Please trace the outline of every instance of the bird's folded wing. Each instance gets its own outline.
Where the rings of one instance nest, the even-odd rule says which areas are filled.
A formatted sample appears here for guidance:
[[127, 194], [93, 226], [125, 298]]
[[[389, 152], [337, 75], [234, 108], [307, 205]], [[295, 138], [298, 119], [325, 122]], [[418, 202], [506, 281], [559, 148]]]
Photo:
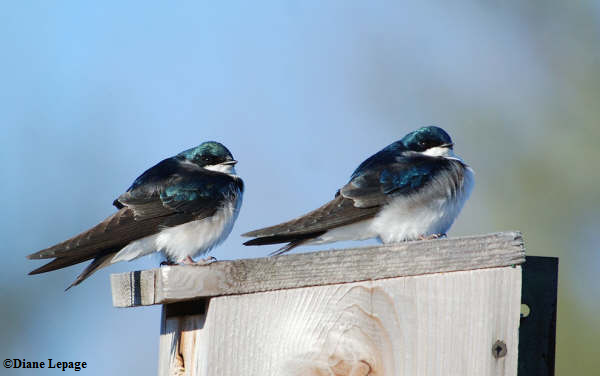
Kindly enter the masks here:
[[120, 207], [119, 211], [110, 216], [96, 226], [72, 238], [53, 246], [30, 255], [29, 259], [38, 259], [58, 257], [67, 257], [85, 260], [110, 251], [115, 252], [132, 241], [156, 233], [165, 227], [171, 227], [193, 220], [201, 219], [212, 215], [225, 198], [241, 185], [233, 178], [224, 174], [216, 179], [222, 179], [225, 184], [210, 184], [202, 181], [211, 171], [201, 169], [204, 171], [183, 174], [175, 173], [165, 177], [165, 185], [161, 185], [156, 179], [148, 182], [136, 180], [138, 184], [115, 200], [115, 206]]
[[372, 217], [379, 209], [378, 207], [364, 208], [357, 208], [352, 200], [338, 194], [334, 199], [317, 209], [295, 219], [273, 226], [253, 231], [243, 234], [243, 236], [252, 237], [260, 237], [277, 235], [294, 237], [299, 235], [316, 233], [325, 231], [332, 228], [350, 224]]
[[154, 233], [164, 218], [160, 217], [147, 218], [143, 221], [136, 221], [134, 218], [134, 211], [130, 208], [126, 207], [113, 214], [97, 225], [88, 230], [65, 241], [48, 248], [27, 256], [30, 259], [42, 259], [58, 257], [66, 257], [83, 261], [96, 257], [97, 254], [102, 253], [108, 250], [119, 249], [131, 241]]
[[134, 209], [135, 220], [143, 220], [149, 217], [168, 216], [174, 213], [178, 214], [177, 219], [171, 218], [163, 225], [172, 226], [186, 222], [192, 219], [201, 219], [213, 215], [216, 210], [226, 199], [243, 191], [243, 184], [241, 179], [229, 175], [200, 168], [188, 168], [184, 165], [176, 168], [169, 174], [158, 178], [146, 172], [139, 178], [135, 182], [130, 189], [119, 197], [113, 204], [118, 207], [126, 206]]

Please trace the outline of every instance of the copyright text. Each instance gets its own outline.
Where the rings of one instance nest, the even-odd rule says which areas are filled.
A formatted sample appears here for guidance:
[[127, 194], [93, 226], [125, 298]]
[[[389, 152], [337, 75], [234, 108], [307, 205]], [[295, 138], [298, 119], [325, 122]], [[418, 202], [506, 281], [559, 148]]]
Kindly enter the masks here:
[[5, 368], [26, 369], [55, 369], [63, 371], [69, 370], [78, 371], [87, 368], [87, 362], [75, 361], [54, 361], [51, 357], [45, 361], [30, 361], [26, 359], [5, 359], [3, 363]]

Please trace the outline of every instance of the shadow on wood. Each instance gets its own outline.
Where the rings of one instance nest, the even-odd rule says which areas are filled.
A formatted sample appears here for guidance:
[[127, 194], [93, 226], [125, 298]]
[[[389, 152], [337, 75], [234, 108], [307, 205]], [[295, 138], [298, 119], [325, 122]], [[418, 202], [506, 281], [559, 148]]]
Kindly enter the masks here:
[[202, 334], [205, 324], [207, 308], [209, 302], [207, 298], [170, 304], [163, 307], [161, 322], [161, 330], [160, 345], [165, 351], [160, 353], [159, 366], [159, 374], [170, 375], [181, 375], [190, 374], [193, 365], [198, 362], [195, 359], [194, 353], [197, 349], [197, 337]]

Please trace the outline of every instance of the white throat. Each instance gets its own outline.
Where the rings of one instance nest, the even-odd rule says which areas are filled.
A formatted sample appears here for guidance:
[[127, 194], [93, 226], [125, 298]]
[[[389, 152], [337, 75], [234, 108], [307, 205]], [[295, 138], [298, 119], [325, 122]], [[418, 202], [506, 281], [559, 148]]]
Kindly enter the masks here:
[[232, 164], [216, 164], [218, 165], [213, 165], [205, 166], [204, 168], [208, 170], [224, 173], [231, 175], [236, 175], [235, 166]]
[[455, 158], [455, 154], [454, 154], [453, 150], [448, 147], [444, 147], [436, 146], [419, 153], [421, 154], [432, 157], [446, 157]]

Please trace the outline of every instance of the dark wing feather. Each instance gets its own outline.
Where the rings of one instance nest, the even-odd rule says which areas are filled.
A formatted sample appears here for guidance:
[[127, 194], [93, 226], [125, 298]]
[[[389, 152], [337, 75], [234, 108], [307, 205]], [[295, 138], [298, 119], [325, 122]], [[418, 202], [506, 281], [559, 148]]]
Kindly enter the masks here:
[[95, 258], [98, 254], [110, 249], [121, 248], [132, 241], [151, 234], [155, 232], [157, 228], [164, 219], [160, 217], [148, 218], [142, 223], [134, 219], [134, 213], [132, 209], [125, 207], [107, 218], [99, 224], [84, 232], [58, 244], [27, 256], [30, 259], [43, 259], [57, 257], [67, 257], [84, 261], [88, 259]]
[[[371, 217], [376, 214], [379, 209], [378, 207], [366, 208], [358, 208], [354, 205], [354, 201], [339, 194], [331, 201], [317, 209], [295, 219], [273, 226], [249, 232], [242, 235], [250, 237], [271, 237], [272, 242], [259, 244], [274, 244], [276, 239], [282, 239], [278, 243], [296, 240], [305, 237], [313, 237], [321, 235], [329, 229], [354, 223]], [[258, 245], [259, 239], [253, 239], [243, 244], [248, 245]]]
[[84, 256], [80, 257], [70, 256], [66, 256], [62, 257], [58, 257], [46, 264], [28, 273], [29, 275], [33, 275], [47, 272], [60, 269], [69, 266], [89, 260], [94, 257]]
[[344, 196], [354, 200], [355, 206], [362, 208], [385, 205], [392, 197], [400, 195], [408, 196], [419, 191], [435, 180], [440, 172], [454, 169], [453, 165], [460, 162], [441, 157], [416, 156], [406, 157], [396, 157], [390, 162], [356, 170], [353, 174], [350, 182], [341, 189], [340, 193]]
[[230, 196], [243, 191], [243, 183], [241, 179], [222, 173], [204, 169], [190, 163], [182, 163], [175, 158], [171, 158], [160, 163], [153, 169], [147, 171], [135, 181], [130, 188], [115, 201], [115, 206], [127, 206], [133, 210], [136, 221], [142, 221], [147, 217], [169, 216], [175, 213], [181, 218], [180, 222], [175, 218], [168, 218], [168, 225], [172, 226], [187, 222], [190, 218], [201, 219], [213, 215], [218, 207]]

